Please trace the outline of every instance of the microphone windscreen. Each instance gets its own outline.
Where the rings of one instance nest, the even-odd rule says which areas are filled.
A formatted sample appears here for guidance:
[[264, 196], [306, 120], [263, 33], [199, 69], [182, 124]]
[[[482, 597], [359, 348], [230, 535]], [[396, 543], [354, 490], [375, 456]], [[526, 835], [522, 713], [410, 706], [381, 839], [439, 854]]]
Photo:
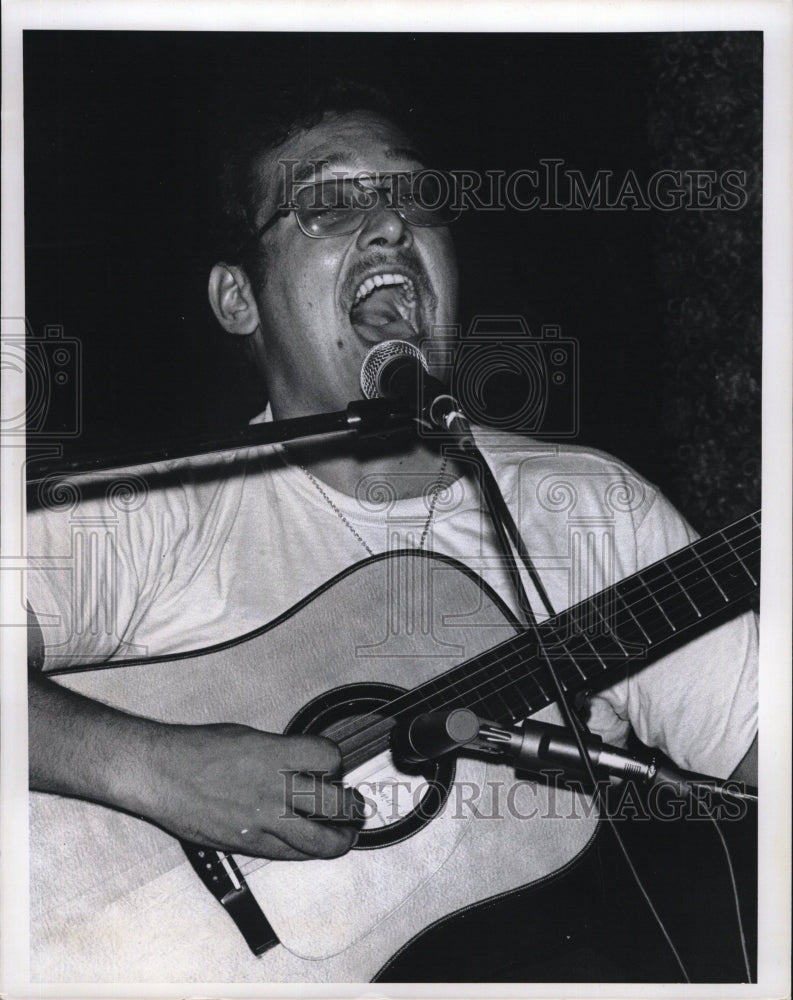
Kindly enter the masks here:
[[420, 350], [413, 344], [403, 340], [388, 340], [375, 345], [367, 354], [362, 363], [360, 375], [360, 385], [363, 396], [367, 399], [379, 398], [381, 394], [380, 385], [381, 374], [388, 362], [395, 357], [405, 356], [412, 357], [420, 363], [424, 370], [428, 371], [427, 362]]

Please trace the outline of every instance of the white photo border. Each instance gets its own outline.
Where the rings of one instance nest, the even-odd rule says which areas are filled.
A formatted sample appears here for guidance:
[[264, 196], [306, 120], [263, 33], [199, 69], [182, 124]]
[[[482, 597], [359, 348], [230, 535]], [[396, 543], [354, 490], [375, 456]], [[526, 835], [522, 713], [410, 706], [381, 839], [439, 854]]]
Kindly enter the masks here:
[[[200, 984], [139, 985], [31, 984], [28, 959], [27, 823], [25, 631], [15, 578], [23, 561], [23, 505], [12, 486], [19, 481], [25, 453], [17, 441], [3, 440], [1, 620], [2, 666], [0, 793], [2, 959], [0, 994], [7, 997], [100, 997], [401, 996], [760, 997], [783, 996], [789, 992], [790, 922], [790, 833], [791, 381], [791, 278], [793, 271], [791, 196], [793, 173], [791, 169], [791, 29], [793, 7], [787, 0], [620, 2], [533, 2], [529, 3], [405, 0], [383, 5], [351, 0], [259, 4], [252, 2], [116, 2], [12, 0], [3, 4], [2, 318], [25, 316], [22, 81], [22, 33], [24, 29], [222, 31], [445, 31], [614, 32], [639, 31], [760, 30], [764, 32], [763, 365], [763, 540], [762, 555], [760, 787], [768, 792], [760, 798], [759, 973], [757, 985], [721, 986], [562, 984], [540, 985], [440, 985], [316, 986]], [[19, 413], [24, 407], [24, 378], [17, 372], [3, 370], [3, 413]]]

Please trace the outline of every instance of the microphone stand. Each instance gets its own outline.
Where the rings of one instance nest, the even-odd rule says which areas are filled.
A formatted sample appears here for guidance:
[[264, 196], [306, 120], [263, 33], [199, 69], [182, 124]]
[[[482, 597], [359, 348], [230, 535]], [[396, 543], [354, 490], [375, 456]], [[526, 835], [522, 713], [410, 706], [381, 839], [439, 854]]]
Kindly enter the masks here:
[[381, 399], [351, 401], [344, 410], [252, 425], [214, 438], [186, 438], [171, 440], [121, 453], [114, 451], [77, 459], [49, 458], [31, 458], [28, 463], [28, 485], [33, 486], [51, 477], [77, 475], [227, 451], [318, 436], [349, 435], [359, 439], [395, 433], [413, 426], [414, 418], [404, 403]]

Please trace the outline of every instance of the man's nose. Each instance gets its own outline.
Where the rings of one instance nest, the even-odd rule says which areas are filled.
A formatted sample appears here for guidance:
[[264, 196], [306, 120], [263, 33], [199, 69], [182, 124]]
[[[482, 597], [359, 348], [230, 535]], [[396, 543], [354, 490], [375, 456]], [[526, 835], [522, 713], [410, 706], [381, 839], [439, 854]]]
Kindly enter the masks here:
[[395, 209], [387, 207], [381, 199], [379, 204], [367, 211], [363, 226], [359, 231], [357, 241], [359, 249], [365, 249], [374, 246], [411, 246], [413, 241], [413, 235], [410, 227]]

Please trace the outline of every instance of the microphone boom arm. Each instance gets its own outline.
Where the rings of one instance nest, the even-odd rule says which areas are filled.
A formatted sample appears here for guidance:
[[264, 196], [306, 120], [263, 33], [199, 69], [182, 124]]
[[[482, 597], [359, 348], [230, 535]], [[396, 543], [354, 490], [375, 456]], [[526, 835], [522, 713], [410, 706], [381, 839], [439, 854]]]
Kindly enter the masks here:
[[153, 463], [178, 458], [185, 458], [317, 436], [349, 434], [359, 439], [390, 434], [412, 427], [414, 417], [403, 403], [386, 399], [354, 400], [343, 410], [251, 425], [218, 437], [176, 439], [124, 452], [118, 450], [75, 459], [53, 458], [31, 458], [28, 463], [28, 485], [35, 485], [54, 475], [76, 475]]

